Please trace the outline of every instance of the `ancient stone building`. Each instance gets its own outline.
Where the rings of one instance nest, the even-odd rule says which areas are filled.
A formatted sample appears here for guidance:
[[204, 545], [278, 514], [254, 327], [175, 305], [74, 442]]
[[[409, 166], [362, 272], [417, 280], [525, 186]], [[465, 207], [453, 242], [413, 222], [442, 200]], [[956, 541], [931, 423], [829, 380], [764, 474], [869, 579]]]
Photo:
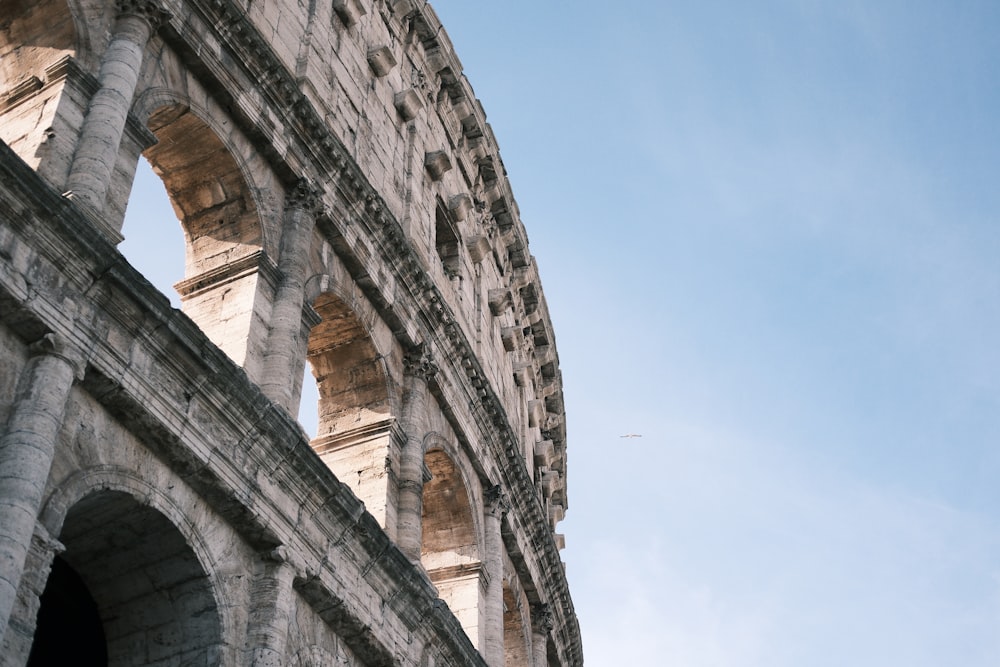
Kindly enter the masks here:
[[[560, 371], [544, 295], [490, 126], [430, 5], [417, 0], [0, 0], [0, 637], [0, 665], [410, 665], [581, 666], [581, 642], [555, 531], [566, 507], [565, 429]], [[177, 311], [116, 250], [137, 162], [144, 157], [161, 177], [185, 233], [187, 274], [177, 285], [184, 309]], [[305, 368], [317, 384], [319, 435], [310, 441], [296, 420]]]

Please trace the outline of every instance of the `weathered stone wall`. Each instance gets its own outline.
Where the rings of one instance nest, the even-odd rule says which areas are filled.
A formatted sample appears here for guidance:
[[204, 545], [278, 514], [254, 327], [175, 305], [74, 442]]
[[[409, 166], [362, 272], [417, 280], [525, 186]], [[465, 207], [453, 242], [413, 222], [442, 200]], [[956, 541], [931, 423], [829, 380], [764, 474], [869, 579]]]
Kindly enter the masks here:
[[[0, 425], [0, 480], [29, 480], [31, 493], [0, 483], [0, 511], [19, 517], [0, 540], [3, 664], [23, 664], [35, 636], [48, 637], [48, 586], [72, 587], [76, 575], [90, 592], [93, 622], [103, 628], [110, 664], [217, 662], [231, 664], [581, 665], [580, 638], [553, 529], [565, 510], [565, 432], [557, 355], [537, 274], [489, 125], [430, 6], [407, 0], [334, 0], [330, 3], [120, 0], [48, 0], [44, 3], [13, 3], [10, 21], [0, 26], [0, 137], [19, 155], [0, 150]], [[114, 250], [140, 154], [162, 178], [187, 238], [185, 279], [178, 285], [186, 316], [176, 312]], [[318, 383], [320, 432], [309, 444], [294, 421], [306, 364]]]

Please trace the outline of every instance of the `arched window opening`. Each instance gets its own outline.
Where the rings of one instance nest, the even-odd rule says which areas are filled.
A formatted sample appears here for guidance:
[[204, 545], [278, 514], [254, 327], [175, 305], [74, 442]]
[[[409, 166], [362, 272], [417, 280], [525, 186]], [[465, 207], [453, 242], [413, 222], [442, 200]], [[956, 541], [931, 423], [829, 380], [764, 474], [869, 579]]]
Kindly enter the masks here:
[[118, 247], [120, 252], [156, 287], [169, 298], [172, 306], [176, 308], [182, 307], [179, 295], [174, 287], [184, 276], [184, 264], [185, 242], [183, 231], [162, 180], [154, 172], [148, 161], [143, 156], [138, 163], [126, 212], [123, 230], [124, 239]]
[[[71, 597], [85, 606], [84, 591], [91, 597], [98, 619], [90, 618], [90, 641], [96, 646], [101, 631], [106, 641], [106, 661], [87, 664], [106, 664], [112, 667], [151, 664], [218, 664], [221, 645], [221, 626], [210, 580], [194, 552], [178, 529], [164, 516], [154, 509], [140, 504], [128, 494], [112, 491], [100, 491], [81, 500], [68, 513], [59, 539], [67, 547], [61, 558], [66, 568], [57, 561], [46, 589], [66, 591], [72, 587]], [[47, 636], [40, 619], [32, 654], [47, 650], [41, 644]], [[39, 618], [44, 619], [54, 608], [53, 596], [43, 596]], [[78, 660], [37, 664], [86, 664]], [[74, 632], [85, 631], [79, 626]]]
[[[157, 195], [147, 200], [151, 188], [145, 183], [146, 173], [141, 163], [127, 210], [128, 227], [122, 250], [141, 267], [149, 256], [154, 262], [173, 261], [175, 266], [181, 256], [158, 245], [162, 233], [173, 226], [172, 220], [179, 220], [183, 235], [183, 271], [172, 287], [178, 291], [181, 307], [218, 346], [240, 365], [260, 359], [267, 332], [260, 312], [270, 300], [273, 286], [259, 274], [262, 257], [262, 234], [258, 210], [239, 165], [228, 148], [205, 121], [182, 103], [163, 106], [149, 117], [148, 126], [158, 140], [143, 153], [155, 175], [162, 182], [172, 213]], [[174, 291], [158, 281], [157, 285], [168, 295]]]
[[480, 631], [484, 607], [483, 568], [470, 497], [466, 484], [458, 468], [442, 449], [430, 449], [425, 456], [425, 464], [432, 478], [424, 487], [422, 509], [422, 544], [421, 561], [442, 598], [456, 616], [474, 644], [478, 645], [482, 635]]
[[367, 330], [352, 309], [339, 297], [331, 293], [323, 293], [314, 301], [313, 307], [322, 320], [309, 333], [307, 356], [318, 392], [318, 418], [317, 435], [312, 442], [313, 447], [340, 480], [349, 486], [385, 529], [394, 526], [394, 492], [387, 468], [392, 422], [386, 371], [382, 358]]
[[526, 600], [505, 584], [503, 591], [503, 628], [505, 667], [521, 667], [531, 664], [532, 655], [530, 645], [530, 619]]
[[435, 247], [445, 273], [450, 279], [459, 276], [460, 268], [460, 238], [456, 223], [452, 216], [445, 210], [444, 206], [439, 203], [436, 209], [435, 218]]

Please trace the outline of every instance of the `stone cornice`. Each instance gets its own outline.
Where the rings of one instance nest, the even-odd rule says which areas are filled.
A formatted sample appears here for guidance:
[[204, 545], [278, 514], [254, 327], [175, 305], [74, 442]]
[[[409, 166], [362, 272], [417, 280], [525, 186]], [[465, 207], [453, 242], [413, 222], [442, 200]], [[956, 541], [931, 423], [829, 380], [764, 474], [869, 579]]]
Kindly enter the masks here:
[[[543, 575], [554, 584], [556, 600], [547, 600], [558, 609], [571, 664], [582, 664], [581, 642], [559, 552], [545, 512], [533, 491], [534, 487], [520, 454], [516, 433], [507, 420], [503, 405], [445, 299], [425, 270], [391, 209], [359, 168], [342, 142], [335, 136], [289, 72], [241, 9], [230, 0], [190, 0], [187, 4], [212, 28], [223, 46], [244, 69], [276, 116], [285, 118], [298, 140], [287, 154], [269, 146], [268, 133], [234, 103], [235, 76], [207, 53], [192, 54], [177, 29], [166, 25], [159, 31], [166, 41], [184, 53], [195, 74], [210, 81], [209, 89], [221, 90], [238, 122], [291, 187], [300, 176], [324, 184], [352, 209], [351, 223], [360, 226], [365, 238], [375, 242], [380, 257], [423, 314], [421, 320], [432, 326], [428, 333], [443, 349], [443, 358], [460, 360], [452, 377], [462, 377], [465, 392], [481, 408], [473, 414], [500, 470], [505, 474], [514, 502], [512, 510], [524, 518], [532, 546], [541, 547], [538, 553]], [[364, 277], [362, 259], [351, 241], [358, 233], [349, 234], [337, 217], [320, 214], [322, 230], [334, 233], [331, 243], [406, 350], [416, 344], [377, 283]], [[528, 266], [527, 241], [505, 178], [498, 175], [498, 196], [491, 205], [491, 214], [512, 239], [514, 266]], [[475, 124], [490, 145], [490, 154], [499, 155], [479, 104], [474, 104]], [[432, 24], [437, 21], [428, 5], [415, 6], [408, 16]], [[446, 42], [445, 57], [454, 75], [457, 59]], [[564, 425], [553, 431], [559, 451], [564, 448]], [[467, 83], [456, 77], [454, 84], [465, 90]]]
[[[397, 548], [348, 487], [339, 482], [311, 448], [296, 421], [266, 398], [235, 364], [137, 272], [77, 209], [54, 191], [0, 141], [0, 203], [16, 214], [0, 221], [0, 313], [3, 325], [26, 342], [50, 334], [80, 348], [88, 363], [81, 387], [185, 480], [257, 551], [268, 552], [286, 544], [285, 553], [295, 553], [295, 587], [334, 628], [344, 629], [345, 644], [369, 664], [396, 664], [396, 648], [382, 644], [343, 596], [343, 572], [332, 573], [326, 559], [330, 544], [344, 544], [358, 573], [353, 585], [371, 586], [396, 617], [427, 642], [426, 625], [436, 629], [439, 647], [454, 663], [486, 667], [451, 612], [437, 600], [437, 591]], [[179, 394], [154, 387], [114, 346], [129, 337], [155, 365], [160, 380], [186, 389]], [[209, 414], [211, 428], [189, 418], [195, 403], [203, 420]], [[14, 249], [21, 258], [30, 247], [32, 262], [23, 265], [11, 261]], [[39, 518], [45, 522], [66, 508], [46, 507]], [[301, 507], [300, 513], [284, 514], [282, 505]]]

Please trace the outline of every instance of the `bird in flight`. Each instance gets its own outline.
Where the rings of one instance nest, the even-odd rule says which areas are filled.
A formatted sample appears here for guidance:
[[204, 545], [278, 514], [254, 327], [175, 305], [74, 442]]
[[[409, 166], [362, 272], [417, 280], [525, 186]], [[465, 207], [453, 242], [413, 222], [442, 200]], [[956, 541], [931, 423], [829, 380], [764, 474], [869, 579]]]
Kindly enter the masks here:
[[640, 434], [633, 433], [629, 433], [627, 434], [621, 435], [620, 438], [640, 438], [643, 436]]

